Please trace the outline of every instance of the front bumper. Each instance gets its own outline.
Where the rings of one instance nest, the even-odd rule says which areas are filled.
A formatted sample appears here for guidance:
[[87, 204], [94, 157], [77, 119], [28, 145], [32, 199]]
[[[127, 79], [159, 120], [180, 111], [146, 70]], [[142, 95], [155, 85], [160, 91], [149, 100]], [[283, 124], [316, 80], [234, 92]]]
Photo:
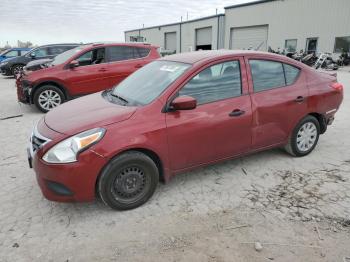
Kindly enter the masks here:
[[19, 102], [27, 104], [32, 104], [30, 92], [32, 88], [31, 83], [28, 81], [22, 79], [24, 78], [20, 77], [16, 79], [17, 98]]
[[9, 67], [5, 65], [6, 66], [1, 66], [0, 69], [0, 73], [5, 76], [11, 76], [12, 74], [10, 67]]
[[56, 136], [53, 140], [46, 143], [38, 149], [33, 148], [33, 143], [31, 142], [28, 150], [30, 161], [36, 174], [37, 181], [42, 192], [45, 198], [52, 201], [65, 202], [83, 202], [92, 201], [95, 197], [95, 189], [97, 177], [102, 169], [108, 161], [100, 155], [96, 154], [90, 150], [87, 150], [80, 154], [77, 162], [64, 164], [49, 164], [42, 160], [43, 154], [57, 142], [65, 138], [62, 134], [56, 133], [50, 129], [45, 125], [44, 121], [40, 121], [37, 130], [33, 132], [35, 136], [35, 132], [43, 137]]

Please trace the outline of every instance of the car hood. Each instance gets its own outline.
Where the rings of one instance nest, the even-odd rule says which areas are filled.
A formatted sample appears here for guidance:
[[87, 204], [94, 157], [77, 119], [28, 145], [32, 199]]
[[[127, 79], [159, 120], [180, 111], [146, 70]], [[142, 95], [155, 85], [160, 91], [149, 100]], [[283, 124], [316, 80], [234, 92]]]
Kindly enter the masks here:
[[2, 60], [1, 59], [1, 63], [15, 61], [17, 57], [13, 57], [11, 58], [6, 58]]
[[124, 106], [112, 103], [105, 99], [100, 92], [70, 101], [61, 105], [47, 113], [44, 119], [47, 126], [51, 129], [57, 132], [68, 135], [73, 135], [89, 129], [100, 127], [127, 120], [132, 116], [137, 109], [137, 107]]
[[25, 66], [28, 68], [32, 66], [34, 66], [44, 64], [52, 61], [54, 59], [37, 59], [39, 60], [35, 60], [30, 62]]

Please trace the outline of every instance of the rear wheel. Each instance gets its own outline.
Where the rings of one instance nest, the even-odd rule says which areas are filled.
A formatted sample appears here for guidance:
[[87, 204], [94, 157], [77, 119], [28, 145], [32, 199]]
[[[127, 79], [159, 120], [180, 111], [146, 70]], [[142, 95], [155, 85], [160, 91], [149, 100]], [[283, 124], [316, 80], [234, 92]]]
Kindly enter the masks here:
[[63, 93], [58, 87], [51, 85], [45, 85], [36, 90], [33, 99], [33, 101], [37, 108], [41, 111], [45, 113], [58, 106], [64, 102], [64, 98], [65, 98]]
[[320, 125], [318, 121], [315, 117], [309, 115], [299, 122], [293, 131], [285, 148], [287, 152], [294, 156], [300, 157], [305, 156], [312, 152], [316, 146], [319, 138], [320, 132]]
[[135, 208], [143, 204], [153, 195], [159, 180], [159, 172], [157, 167], [153, 160], [143, 153], [135, 151], [129, 151], [113, 159], [102, 172], [98, 185], [99, 194], [104, 203], [113, 209], [122, 210], [126, 210]]

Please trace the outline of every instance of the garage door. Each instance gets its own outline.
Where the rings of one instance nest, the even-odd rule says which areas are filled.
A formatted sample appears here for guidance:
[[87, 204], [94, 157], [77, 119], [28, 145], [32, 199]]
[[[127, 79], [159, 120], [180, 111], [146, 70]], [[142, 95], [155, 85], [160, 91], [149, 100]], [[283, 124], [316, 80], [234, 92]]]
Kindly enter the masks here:
[[200, 50], [198, 49], [205, 50], [211, 50], [212, 48], [212, 27], [208, 27], [204, 28], [196, 29], [196, 50]]
[[165, 49], [169, 51], [176, 51], [176, 32], [168, 32], [170, 33], [165, 33]]
[[235, 28], [231, 28], [230, 50], [231, 49], [257, 49], [261, 51], [267, 51], [268, 28], [268, 27], [269, 26], [265, 25], [263, 26], [243, 27]]

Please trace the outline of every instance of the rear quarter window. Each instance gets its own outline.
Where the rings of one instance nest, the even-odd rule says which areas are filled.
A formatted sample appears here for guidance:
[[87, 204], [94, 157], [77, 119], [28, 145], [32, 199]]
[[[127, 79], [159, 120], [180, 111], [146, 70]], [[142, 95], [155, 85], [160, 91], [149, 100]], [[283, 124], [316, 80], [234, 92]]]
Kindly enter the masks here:
[[150, 49], [148, 48], [135, 48], [135, 58], [143, 58], [148, 56], [150, 52]]

